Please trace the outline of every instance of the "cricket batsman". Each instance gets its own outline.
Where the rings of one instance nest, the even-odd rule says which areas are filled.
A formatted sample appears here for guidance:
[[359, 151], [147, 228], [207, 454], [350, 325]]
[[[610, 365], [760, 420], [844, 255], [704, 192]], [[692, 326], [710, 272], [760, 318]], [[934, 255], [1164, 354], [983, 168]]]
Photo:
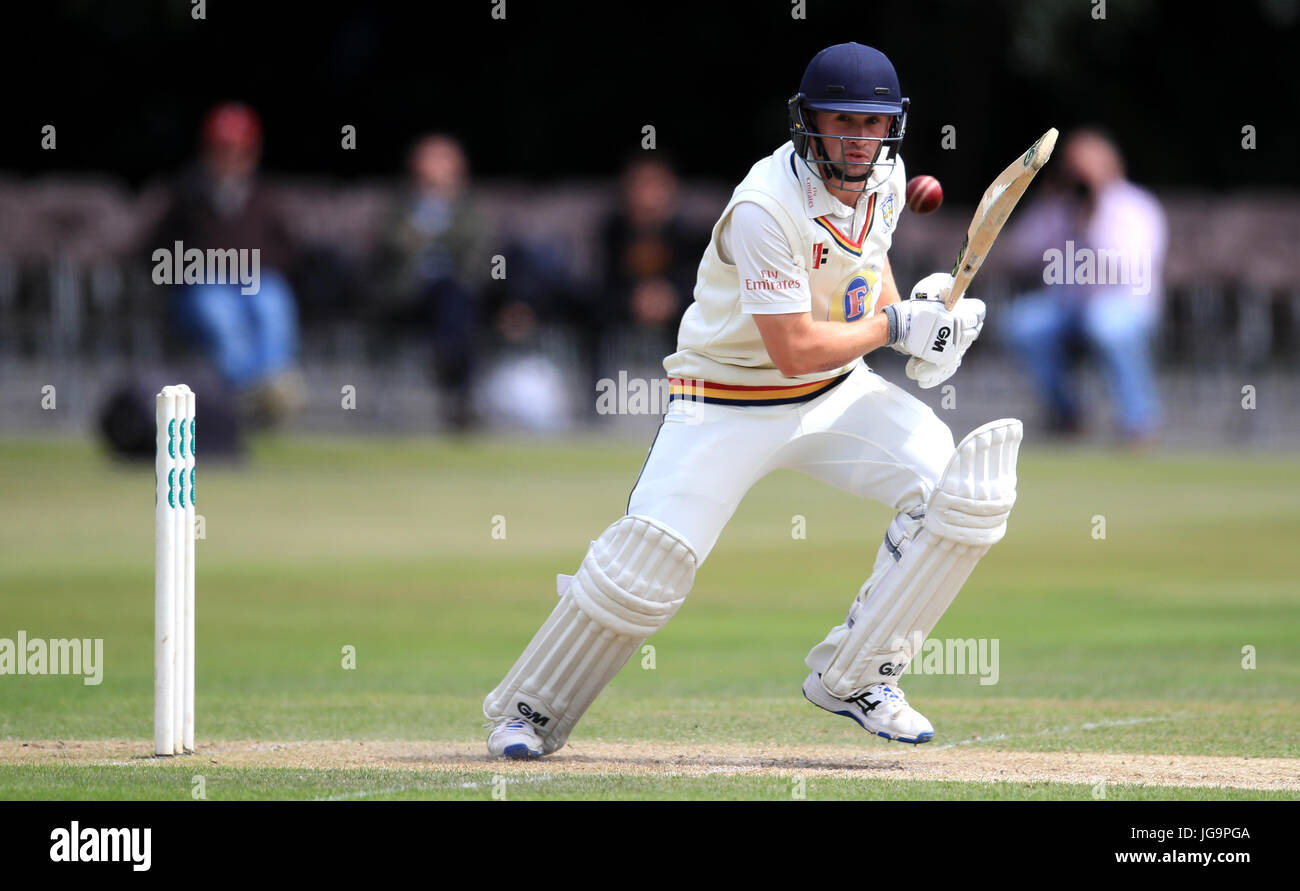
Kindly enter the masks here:
[[879, 737], [917, 744], [933, 739], [933, 725], [907, 702], [897, 680], [988, 548], [1003, 537], [1014, 500], [1021, 422], [1004, 418], [975, 429], [954, 447], [952, 433], [926, 405], [870, 370], [861, 357], [885, 346], [910, 356], [906, 375], [927, 389], [951, 377], [983, 326], [985, 304], [967, 297], [946, 311], [943, 300], [953, 278], [944, 272], [927, 276], [901, 301], [887, 255], [904, 203], [906, 177], [900, 153], [909, 108], [892, 63], [878, 49], [847, 42], [816, 54], [788, 106], [790, 140], [752, 166], [718, 219], [699, 268], [693, 301], [679, 325], [678, 350], [664, 360], [672, 400], [628, 501], [627, 512], [598, 536], [537, 634], [484, 704], [491, 755], [531, 759], [560, 750], [590, 704], [648, 638], [667, 623], [684, 601], [702, 564], [747, 491], [774, 468], [791, 469], [894, 509], [871, 571], [850, 605], [847, 617], [810, 650], [802, 693], [816, 707], [849, 718]]

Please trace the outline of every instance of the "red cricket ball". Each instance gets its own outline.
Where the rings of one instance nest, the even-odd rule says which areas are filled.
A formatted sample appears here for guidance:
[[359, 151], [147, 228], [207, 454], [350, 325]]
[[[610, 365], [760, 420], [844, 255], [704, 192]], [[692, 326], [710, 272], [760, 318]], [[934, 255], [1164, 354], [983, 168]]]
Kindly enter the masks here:
[[930, 213], [938, 209], [943, 199], [942, 187], [937, 179], [928, 175], [919, 175], [909, 180], [906, 187], [906, 205], [908, 209], [916, 213]]

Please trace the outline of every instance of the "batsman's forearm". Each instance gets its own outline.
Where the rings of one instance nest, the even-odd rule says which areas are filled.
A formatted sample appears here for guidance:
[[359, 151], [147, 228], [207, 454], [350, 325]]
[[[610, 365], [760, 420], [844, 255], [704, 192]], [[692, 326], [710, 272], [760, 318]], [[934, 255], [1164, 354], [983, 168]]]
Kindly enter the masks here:
[[876, 304], [876, 312], [880, 313], [886, 306], [900, 301], [901, 296], [892, 273], [892, 268], [886, 256], [882, 272], [881, 292]]
[[850, 323], [812, 321], [804, 342], [796, 352], [796, 363], [801, 367], [800, 374], [836, 369], [888, 343], [888, 321], [882, 312], [861, 321]]

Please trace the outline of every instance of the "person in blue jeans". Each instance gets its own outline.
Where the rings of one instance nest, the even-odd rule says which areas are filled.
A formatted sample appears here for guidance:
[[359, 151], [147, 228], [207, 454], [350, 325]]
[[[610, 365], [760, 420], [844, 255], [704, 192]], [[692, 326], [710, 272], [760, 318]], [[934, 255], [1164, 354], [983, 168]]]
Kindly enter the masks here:
[[149, 243], [150, 249], [164, 248], [174, 251], [178, 241], [184, 250], [258, 252], [256, 284], [203, 282], [172, 286], [166, 303], [169, 332], [209, 361], [223, 380], [241, 399], [250, 418], [259, 424], [279, 420], [302, 404], [302, 382], [294, 367], [299, 343], [297, 300], [283, 271], [292, 261], [294, 246], [279, 209], [256, 177], [263, 142], [260, 120], [254, 110], [238, 102], [215, 105], [202, 123], [199, 160], [183, 173], [172, 192], [171, 201]]
[[1082, 409], [1071, 378], [1068, 345], [1081, 340], [1098, 359], [1113, 401], [1117, 427], [1123, 437], [1137, 442], [1153, 436], [1160, 421], [1160, 406], [1151, 357], [1151, 342], [1159, 316], [1150, 304], [1135, 305], [1127, 288], [1104, 289], [1091, 293], [1086, 300], [1076, 299], [1070, 286], [1058, 286], [1034, 292], [1020, 299], [1009, 314], [1008, 332], [1018, 354], [1029, 369], [1049, 407], [1051, 427], [1059, 432], [1078, 432], [1082, 427]]
[[1045, 287], [1017, 300], [1007, 318], [1004, 336], [1030, 373], [1048, 409], [1050, 428], [1070, 434], [1082, 430], [1082, 409], [1071, 375], [1069, 345], [1081, 341], [1099, 362], [1113, 402], [1116, 426], [1122, 440], [1139, 445], [1153, 440], [1162, 418], [1150, 347], [1160, 319], [1161, 277], [1167, 241], [1166, 217], [1154, 196], [1125, 179], [1122, 157], [1112, 141], [1097, 130], [1086, 129], [1069, 135], [1062, 146], [1061, 163], [1066, 189], [1043, 198], [1027, 209], [1011, 234], [1010, 252], [1024, 262], [1040, 263]]
[[287, 371], [293, 365], [298, 345], [298, 318], [295, 298], [287, 280], [276, 270], [261, 270], [260, 288], [256, 293], [243, 294], [239, 284], [200, 284], [184, 286], [173, 294], [171, 311], [176, 330], [203, 350], [226, 382], [237, 390], [245, 390]]

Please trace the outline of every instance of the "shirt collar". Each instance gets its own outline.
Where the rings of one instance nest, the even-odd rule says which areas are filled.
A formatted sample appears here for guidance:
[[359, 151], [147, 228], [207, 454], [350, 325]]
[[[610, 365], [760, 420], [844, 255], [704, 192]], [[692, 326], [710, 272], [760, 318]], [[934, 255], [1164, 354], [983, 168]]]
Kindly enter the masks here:
[[[846, 206], [827, 189], [823, 181], [810, 170], [808, 166], [791, 150], [790, 164], [799, 179], [802, 205], [806, 215], [809, 219], [830, 215], [838, 218], [848, 218], [853, 216], [857, 206]], [[867, 198], [881, 183], [877, 182], [859, 195], [859, 203]]]

